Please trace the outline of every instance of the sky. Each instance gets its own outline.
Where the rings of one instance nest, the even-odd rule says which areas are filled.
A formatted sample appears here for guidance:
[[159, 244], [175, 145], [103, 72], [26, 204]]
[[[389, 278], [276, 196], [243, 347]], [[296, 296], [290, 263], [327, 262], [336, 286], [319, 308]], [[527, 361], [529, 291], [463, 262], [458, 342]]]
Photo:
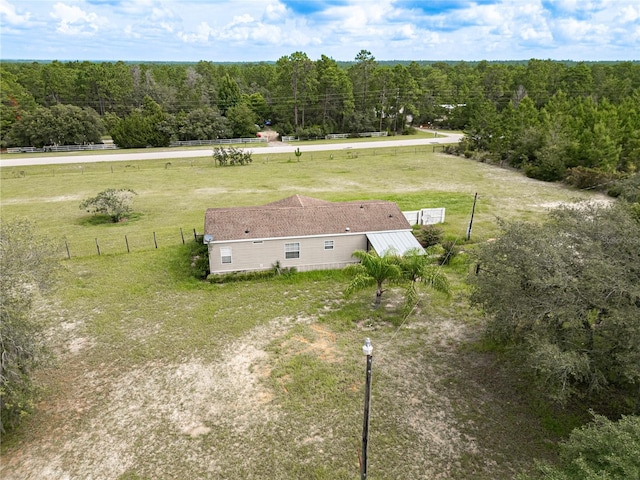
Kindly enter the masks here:
[[0, 60], [176, 61], [249, 62], [273, 61], [301, 50], [314, 61], [325, 55], [339, 61], [353, 61], [360, 50], [367, 50], [378, 60], [457, 60], [461, 61], [542, 59], [588, 61], [640, 60], [640, 0], [232, 0], [0, 0]]

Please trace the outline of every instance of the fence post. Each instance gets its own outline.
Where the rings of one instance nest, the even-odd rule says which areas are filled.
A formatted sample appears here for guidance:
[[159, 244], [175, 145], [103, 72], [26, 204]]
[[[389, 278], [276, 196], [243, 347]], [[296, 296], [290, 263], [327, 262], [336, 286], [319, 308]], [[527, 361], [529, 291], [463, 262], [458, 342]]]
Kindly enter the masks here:
[[101, 253], [99, 245], [98, 240], [99, 239], [95, 238], [95, 241], [98, 255], [99, 255], [100, 257]]
[[156, 236], [156, 232], [154, 230], [153, 235], [155, 247], [156, 249], [158, 248]]
[[70, 259], [71, 258], [70, 253], [69, 247], [67, 242], [65, 239], [65, 245], [67, 253], [68, 259]]
[[125, 235], [125, 240], [126, 244], [127, 252], [130, 253], [130, 251], [127, 235]]
[[185, 241], [182, 227], [180, 227], [180, 233], [183, 245], [185, 244]]
[[197, 235], [195, 227], [193, 230], [194, 236], [194, 241], [198, 242], [197, 241]]

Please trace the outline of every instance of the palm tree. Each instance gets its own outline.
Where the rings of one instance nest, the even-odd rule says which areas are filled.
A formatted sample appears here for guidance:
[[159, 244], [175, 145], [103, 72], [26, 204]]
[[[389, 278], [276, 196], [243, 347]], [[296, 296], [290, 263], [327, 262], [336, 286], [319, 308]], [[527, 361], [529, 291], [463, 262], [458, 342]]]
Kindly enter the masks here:
[[417, 249], [413, 249], [406, 252], [404, 256], [397, 258], [398, 264], [401, 270], [403, 277], [408, 283], [403, 310], [405, 318], [409, 315], [418, 302], [418, 294], [417, 287], [418, 283], [424, 284], [435, 290], [446, 294], [450, 294], [450, 284], [446, 276], [443, 274], [440, 266], [434, 265], [429, 255]]
[[373, 285], [376, 285], [376, 292], [375, 305], [376, 309], [380, 304], [382, 295], [384, 292], [383, 286], [384, 282], [402, 279], [402, 271], [398, 263], [398, 258], [395, 252], [391, 250], [387, 251], [383, 256], [379, 256], [375, 251], [368, 252], [362, 250], [358, 250], [353, 253], [353, 256], [359, 259], [360, 263], [352, 265], [347, 268], [356, 274], [353, 279], [345, 291], [346, 295], [350, 295], [353, 291]]

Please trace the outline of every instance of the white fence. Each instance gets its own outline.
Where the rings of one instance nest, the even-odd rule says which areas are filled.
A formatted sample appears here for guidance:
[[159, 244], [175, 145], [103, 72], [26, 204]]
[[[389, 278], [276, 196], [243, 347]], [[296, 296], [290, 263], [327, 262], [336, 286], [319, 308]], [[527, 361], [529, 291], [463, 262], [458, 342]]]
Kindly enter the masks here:
[[195, 146], [208, 145], [231, 144], [261, 143], [268, 143], [268, 139], [261, 137], [252, 137], [248, 138], [221, 139], [211, 140], [201, 140], [181, 141], [171, 142], [170, 145], [171, 147], [180, 146]]
[[[7, 148], [7, 153], [30, 153], [53, 152], [71, 152], [82, 151], [109, 150], [120, 149], [114, 143], [105, 143], [103, 144], [73, 145], [58, 145], [46, 146], [42, 148], [37, 148], [32, 146], [16, 147]], [[254, 143], [267, 143], [269, 139], [258, 137], [251, 137], [249, 138], [219, 139], [215, 140], [199, 140], [171, 142], [169, 147], [188, 146], [215, 145], [241, 144]]]
[[439, 223], [444, 223], [445, 219], [445, 208], [427, 208], [415, 211], [406, 211], [402, 212], [407, 220], [412, 225], [431, 225]]
[[30, 147], [15, 147], [7, 148], [7, 153], [26, 153], [49, 152], [69, 152], [82, 151], [105, 150], [118, 149], [113, 143], [107, 143], [105, 144], [73, 145], [60, 145], [46, 146], [42, 148]]
[[[346, 139], [360, 137], [386, 137], [389, 133], [386, 131], [380, 131], [378, 132], [366, 132], [360, 133], [353, 135], [349, 133], [332, 134], [328, 134], [324, 136], [324, 140], [342, 139]], [[294, 136], [286, 136], [282, 135], [281, 138], [283, 142], [289, 142], [300, 141], [300, 137]], [[307, 138], [303, 137], [304, 139], [311, 140], [317, 140], [322, 138], [320, 137], [309, 137]]]
[[367, 132], [359, 133], [358, 136], [361, 137], [385, 137], [388, 135], [388, 131], [382, 131], [378, 132]]

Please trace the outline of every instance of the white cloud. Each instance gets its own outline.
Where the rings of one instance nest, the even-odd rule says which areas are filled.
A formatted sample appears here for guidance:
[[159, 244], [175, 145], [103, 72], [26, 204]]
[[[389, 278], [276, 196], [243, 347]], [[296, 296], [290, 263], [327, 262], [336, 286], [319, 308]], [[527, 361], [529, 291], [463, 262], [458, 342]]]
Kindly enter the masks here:
[[11, 4], [8, 0], [0, 0], [0, 18], [5, 22], [11, 25], [17, 26], [26, 25], [29, 21], [31, 14], [28, 12], [21, 14], [17, 12], [15, 6]]
[[232, 20], [229, 25], [229, 27], [232, 27], [245, 24], [251, 24], [256, 22], [254, 18], [249, 14], [245, 13], [245, 14], [238, 16], [234, 16]]
[[210, 35], [214, 33], [212, 28], [208, 24], [207, 22], [201, 22], [194, 33], [187, 33], [181, 32], [177, 34], [179, 38], [186, 43], [207, 43], [209, 39]]
[[153, 8], [154, 4], [159, 3], [155, 0], [128, 0], [119, 5], [125, 12], [129, 14], [138, 15], [146, 12]]
[[262, 19], [263, 21], [268, 22], [281, 22], [288, 15], [286, 7], [282, 3], [278, 2], [274, 2], [266, 5]]
[[456, 60], [547, 58], [586, 60], [637, 59], [640, 48], [640, 3], [636, 0], [497, 0], [491, 3], [470, 1], [465, 8], [445, 8], [434, 14], [441, 0], [433, 1], [429, 4], [391, 0], [351, 0], [335, 1], [307, 0], [314, 3], [306, 15], [283, 0], [0, 0], [3, 56], [7, 58], [39, 58], [43, 55], [53, 58], [123, 59], [150, 60], [225, 60], [250, 61], [273, 60], [301, 49], [313, 59], [323, 54], [339, 60], [352, 60], [360, 49], [368, 49], [377, 59]]
[[638, 21], [640, 18], [640, 6], [627, 5], [629, 6], [624, 7], [620, 13], [620, 14], [616, 16], [616, 21], [620, 23], [630, 23]]
[[133, 26], [129, 24], [124, 27], [124, 34], [128, 37], [139, 39], [141, 36], [138, 32]]
[[56, 31], [63, 34], [70, 35], [75, 35], [92, 34], [98, 31], [101, 21], [96, 13], [88, 13], [76, 6], [71, 6], [61, 3], [55, 3], [53, 10], [50, 14], [51, 17], [58, 21]]

